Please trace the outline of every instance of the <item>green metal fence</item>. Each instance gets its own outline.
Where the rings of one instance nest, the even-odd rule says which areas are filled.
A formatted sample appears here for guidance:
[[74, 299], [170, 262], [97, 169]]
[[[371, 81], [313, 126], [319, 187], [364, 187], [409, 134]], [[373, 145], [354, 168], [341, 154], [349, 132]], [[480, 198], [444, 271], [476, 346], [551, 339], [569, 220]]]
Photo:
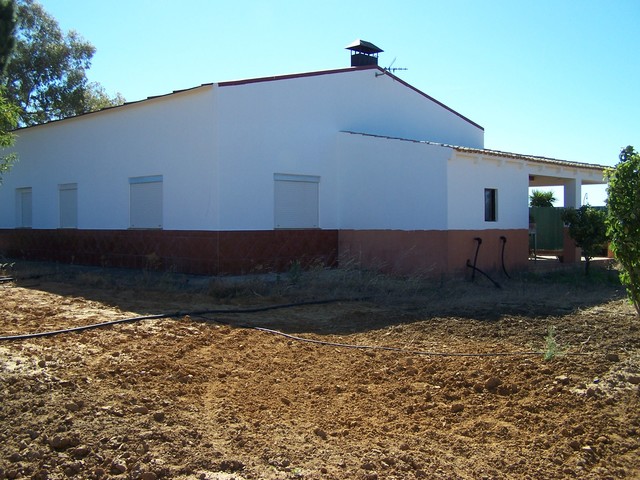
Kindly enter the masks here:
[[[563, 222], [561, 218], [562, 212], [565, 208], [557, 207], [530, 207], [530, 222], [534, 222], [536, 226], [536, 243], [535, 247], [539, 250], [544, 250], [559, 251], [563, 249]], [[532, 235], [530, 238], [530, 248], [534, 247], [534, 239]]]

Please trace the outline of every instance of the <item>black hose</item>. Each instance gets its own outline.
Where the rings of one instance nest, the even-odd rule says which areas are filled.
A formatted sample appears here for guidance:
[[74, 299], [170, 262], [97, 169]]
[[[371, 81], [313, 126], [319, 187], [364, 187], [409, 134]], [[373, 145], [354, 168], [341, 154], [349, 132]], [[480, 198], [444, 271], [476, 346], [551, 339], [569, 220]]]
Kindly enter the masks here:
[[9, 282], [14, 280], [14, 278], [12, 277], [0, 277], [0, 283]]
[[501, 285], [490, 277], [489, 275], [480, 269], [471, 264], [469, 260], [467, 260], [467, 267], [472, 268], [474, 272], [477, 271], [484, 276], [493, 283], [495, 287], [500, 289]]
[[[373, 345], [360, 345], [326, 341], [302, 337], [267, 328], [248, 325], [246, 324], [234, 324], [218, 318], [211, 318], [199, 316], [204, 320], [226, 325], [242, 328], [251, 329], [279, 336], [296, 341], [313, 344], [341, 348], [364, 350], [373, 350], [388, 351], [413, 355], [447, 357], [486, 357], [509, 356], [535, 356], [542, 355], [546, 352], [536, 351], [493, 352], [477, 353], [455, 352], [440, 352], [404, 349], [400, 347], [396, 347]], [[582, 356], [591, 354], [580, 352], [567, 352], [562, 355]]]
[[473, 264], [472, 265], [468, 259], [467, 260], [466, 266], [472, 269], [472, 275], [471, 280], [474, 281], [475, 277], [475, 272], [477, 271], [488, 279], [493, 283], [496, 288], [501, 288], [500, 284], [495, 281], [486, 273], [480, 269], [476, 267], [479, 250], [482, 243], [482, 239], [480, 237], [476, 237], [473, 239], [477, 242], [477, 246]]
[[77, 332], [120, 324], [127, 323], [131, 323], [144, 320], [156, 319], [177, 318], [187, 316], [198, 316], [210, 314], [239, 314], [254, 313], [280, 309], [311, 305], [319, 305], [344, 301], [359, 301], [366, 300], [367, 296], [358, 298], [342, 298], [323, 300], [308, 301], [284, 304], [280, 304], [258, 307], [239, 309], [215, 309], [187, 312], [177, 312], [153, 315], [139, 316], [87, 325], [52, 331], [31, 333], [26, 334], [0, 337], [0, 341], [20, 340], [51, 336], [59, 334]]
[[[325, 341], [301, 337], [289, 334], [276, 330], [244, 324], [236, 325], [218, 318], [214, 320], [203, 315], [218, 314], [232, 314], [253, 313], [301, 306], [326, 304], [344, 301], [360, 301], [368, 299], [368, 296], [360, 298], [332, 299], [272, 305], [268, 306], [242, 309], [215, 309], [187, 312], [178, 312], [154, 315], [140, 316], [54, 331], [11, 336], [5, 337], [0, 337], [0, 341], [5, 340], [20, 340], [48, 336], [64, 333], [77, 332], [90, 329], [150, 319], [176, 318], [185, 316], [198, 317], [221, 324], [242, 328], [252, 329], [263, 332], [280, 336], [297, 341], [333, 347], [365, 350], [380, 350], [414, 355], [448, 357], [485, 357], [508, 356], [533, 356], [541, 355], [545, 352], [528, 351], [471, 353], [457, 352], [440, 352], [411, 350], [395, 347], [368, 345], [359, 345]], [[587, 353], [577, 352], [579, 353], [564, 353], [564, 355], [591, 355]]]
[[506, 269], [505, 264], [504, 257], [507, 240], [506, 236], [501, 236], [500, 239], [502, 243], [501, 260], [502, 265], [502, 269], [507, 278], [511, 279], [511, 278]]
[[[482, 239], [480, 237], [476, 237], [473, 239], [477, 242], [477, 246], [474, 258], [471, 280], [474, 281], [477, 261], [478, 256], [480, 247], [482, 243]], [[469, 260], [467, 260], [467, 266], [469, 266]]]

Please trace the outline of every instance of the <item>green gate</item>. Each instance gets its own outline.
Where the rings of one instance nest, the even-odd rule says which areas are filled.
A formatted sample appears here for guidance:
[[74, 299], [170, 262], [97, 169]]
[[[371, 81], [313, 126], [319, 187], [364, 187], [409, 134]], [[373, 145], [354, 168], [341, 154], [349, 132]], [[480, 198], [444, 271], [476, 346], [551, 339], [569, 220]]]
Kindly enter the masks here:
[[[536, 246], [537, 250], [548, 251], [559, 251], [563, 250], [563, 229], [564, 225], [561, 216], [564, 209], [560, 207], [530, 207], [529, 211], [530, 215], [530, 222], [536, 223]], [[530, 248], [534, 248], [534, 239], [531, 235], [530, 240]]]

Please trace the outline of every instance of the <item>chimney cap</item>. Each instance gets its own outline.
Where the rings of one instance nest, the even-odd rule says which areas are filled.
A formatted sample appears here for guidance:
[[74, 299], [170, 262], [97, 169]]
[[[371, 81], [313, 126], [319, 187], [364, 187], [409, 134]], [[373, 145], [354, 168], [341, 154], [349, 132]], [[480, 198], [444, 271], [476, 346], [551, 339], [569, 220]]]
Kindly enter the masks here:
[[366, 54], [370, 55], [379, 53], [384, 51], [372, 43], [362, 40], [358, 39], [353, 42], [344, 48], [350, 50], [353, 52], [357, 52]]

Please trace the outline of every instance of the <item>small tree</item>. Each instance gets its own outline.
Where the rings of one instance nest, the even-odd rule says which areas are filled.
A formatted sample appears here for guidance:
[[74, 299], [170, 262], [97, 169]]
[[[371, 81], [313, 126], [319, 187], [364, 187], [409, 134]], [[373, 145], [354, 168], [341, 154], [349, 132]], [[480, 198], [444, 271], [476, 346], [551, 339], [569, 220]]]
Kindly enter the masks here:
[[530, 196], [530, 207], [552, 207], [554, 202], [557, 200], [554, 195], [553, 191], [549, 191], [533, 190]]
[[585, 258], [585, 275], [589, 274], [590, 261], [594, 257], [601, 251], [607, 239], [606, 235], [605, 212], [594, 208], [588, 205], [584, 205], [578, 209], [573, 208], [569, 208], [562, 212], [562, 219], [569, 227], [569, 235], [575, 242], [577, 247], [581, 248], [582, 254]]
[[608, 186], [607, 190], [608, 196], [608, 212], [606, 220], [607, 226], [607, 234], [611, 243], [611, 248], [621, 267], [620, 278], [626, 289], [630, 301], [640, 316], [640, 156], [631, 145], [622, 150], [619, 156], [620, 161], [614, 168], [607, 171]]

